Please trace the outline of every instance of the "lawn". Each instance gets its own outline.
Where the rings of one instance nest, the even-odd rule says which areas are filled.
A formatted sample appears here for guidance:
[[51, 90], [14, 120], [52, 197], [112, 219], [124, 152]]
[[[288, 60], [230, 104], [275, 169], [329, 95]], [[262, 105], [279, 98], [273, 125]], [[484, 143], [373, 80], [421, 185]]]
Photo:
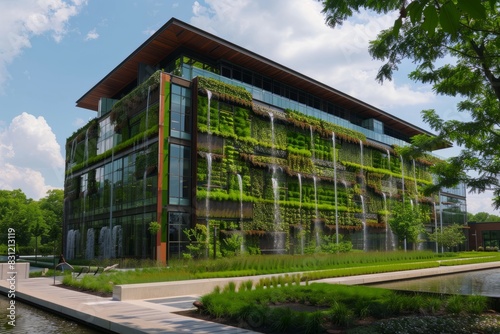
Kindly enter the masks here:
[[[153, 267], [149, 261], [147, 268], [124, 269], [76, 278], [69, 274], [64, 277], [63, 283], [73, 288], [110, 295], [114, 285], [222, 277], [237, 277], [270, 274], [277, 274], [271, 277], [261, 278], [257, 285], [248, 280], [237, 287], [233, 282], [202, 297], [199, 311], [185, 311], [186, 315], [224, 323], [265, 333], [323, 333], [382, 334], [405, 333], [409, 334], [434, 333], [500, 333], [500, 315], [486, 311], [491, 308], [490, 299], [482, 296], [445, 296], [422, 293], [400, 293], [374, 287], [333, 285], [313, 282], [322, 278], [357, 275], [487, 262], [500, 261], [500, 252], [468, 252], [439, 254], [419, 251], [415, 252], [356, 252], [333, 254], [261, 256], [245, 256], [212, 260], [195, 260], [172, 262], [166, 267], [160, 263]], [[102, 263], [87, 263], [96, 266], [111, 265], [110, 261]], [[74, 269], [79, 270], [84, 263]]]
[[[236, 277], [272, 274], [294, 273], [303, 282], [325, 278], [418, 269], [429, 268], [445, 265], [454, 265], [485, 262], [500, 261], [500, 253], [482, 252], [471, 252], [438, 254], [431, 252], [351, 252], [349, 253], [305, 255], [246, 256], [209, 260], [196, 260], [171, 262], [168, 267], [160, 265], [153, 267], [124, 270], [116, 270], [95, 275], [87, 275], [82, 278], [75, 278], [70, 275], [66, 275], [63, 280], [64, 284], [78, 289], [111, 294], [114, 285], [123, 284], [145, 283], [221, 277]], [[79, 266], [75, 267], [76, 271], [80, 270]]]

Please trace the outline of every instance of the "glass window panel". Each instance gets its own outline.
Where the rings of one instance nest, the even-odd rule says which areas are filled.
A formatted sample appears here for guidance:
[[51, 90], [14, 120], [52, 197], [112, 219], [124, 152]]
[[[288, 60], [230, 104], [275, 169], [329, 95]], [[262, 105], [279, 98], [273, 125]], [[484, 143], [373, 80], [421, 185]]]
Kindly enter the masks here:
[[190, 199], [191, 169], [190, 148], [172, 144], [171, 146], [169, 188], [169, 204], [178, 204], [189, 205]]
[[181, 93], [181, 91], [182, 87], [178, 85], [172, 84], [171, 90], [172, 88], [172, 93], [175, 94], [180, 95]]

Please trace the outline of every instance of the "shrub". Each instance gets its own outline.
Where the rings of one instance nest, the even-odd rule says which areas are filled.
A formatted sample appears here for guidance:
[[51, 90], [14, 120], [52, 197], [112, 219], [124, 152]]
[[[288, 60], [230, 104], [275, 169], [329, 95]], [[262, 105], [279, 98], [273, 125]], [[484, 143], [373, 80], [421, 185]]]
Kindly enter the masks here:
[[323, 332], [323, 330], [322, 321], [324, 316], [322, 312], [321, 311], [318, 311], [307, 314], [305, 321], [304, 326], [304, 333], [308, 334], [319, 333]]
[[447, 301], [446, 307], [446, 311], [453, 314], [458, 314], [462, 312], [463, 310], [465, 305], [463, 296], [458, 295], [454, 295], [450, 297], [449, 297]]
[[353, 323], [354, 319], [354, 315], [350, 308], [344, 304], [335, 302], [328, 312], [328, 317], [332, 323], [336, 324], [343, 327], [347, 327], [351, 325]]
[[488, 308], [488, 299], [484, 296], [474, 295], [468, 297], [466, 302], [464, 306], [464, 311], [468, 313], [475, 314], [479, 314], [487, 310]]
[[272, 309], [272, 310], [268, 319], [270, 327], [275, 331], [280, 332], [290, 332], [296, 312], [287, 307], [280, 307]]

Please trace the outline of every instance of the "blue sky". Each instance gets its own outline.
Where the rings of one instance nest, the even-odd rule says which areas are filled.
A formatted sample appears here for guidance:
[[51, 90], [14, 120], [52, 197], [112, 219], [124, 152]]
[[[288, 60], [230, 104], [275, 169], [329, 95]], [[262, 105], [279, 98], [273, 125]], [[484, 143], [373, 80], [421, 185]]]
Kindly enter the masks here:
[[[314, 0], [96, 0], [1, 0], [0, 5], [0, 189], [21, 189], [31, 198], [38, 200], [50, 189], [63, 187], [65, 139], [90, 119], [96, 116], [95, 112], [75, 107], [75, 101], [107, 74], [159, 28], [173, 16], [309, 76], [427, 130], [428, 126], [421, 121], [420, 110], [434, 108], [442, 117], [460, 119], [465, 116], [455, 112], [455, 100], [435, 96], [430, 87], [409, 81], [406, 76], [411, 67], [404, 63], [393, 81], [380, 85], [374, 78], [380, 63], [372, 60], [367, 51], [368, 41], [374, 38], [376, 33], [394, 22], [394, 16], [375, 16], [368, 13], [360, 13], [339, 28], [331, 29], [325, 25], [320, 3]], [[468, 211], [499, 213], [492, 210], [490, 203], [490, 194], [468, 195]], [[451, 156], [456, 149], [438, 152], [443, 157]]]

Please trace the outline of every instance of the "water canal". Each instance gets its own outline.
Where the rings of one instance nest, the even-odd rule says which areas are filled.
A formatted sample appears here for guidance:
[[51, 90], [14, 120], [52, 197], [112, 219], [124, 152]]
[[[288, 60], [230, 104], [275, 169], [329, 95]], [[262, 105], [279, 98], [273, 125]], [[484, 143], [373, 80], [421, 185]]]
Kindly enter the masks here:
[[500, 269], [492, 269], [460, 273], [421, 278], [381, 283], [369, 284], [372, 286], [396, 290], [428, 292], [451, 294], [474, 295], [480, 295], [492, 297], [500, 297]]
[[16, 300], [15, 305], [15, 327], [10, 326], [8, 317], [9, 313], [8, 309], [9, 305], [9, 300], [5, 295], [0, 295], [0, 333], [13, 334], [28, 334], [45, 333], [43, 334], [56, 333], [85, 334], [90, 334], [103, 333], [70, 320], [53, 314], [20, 302], [21, 301]]

